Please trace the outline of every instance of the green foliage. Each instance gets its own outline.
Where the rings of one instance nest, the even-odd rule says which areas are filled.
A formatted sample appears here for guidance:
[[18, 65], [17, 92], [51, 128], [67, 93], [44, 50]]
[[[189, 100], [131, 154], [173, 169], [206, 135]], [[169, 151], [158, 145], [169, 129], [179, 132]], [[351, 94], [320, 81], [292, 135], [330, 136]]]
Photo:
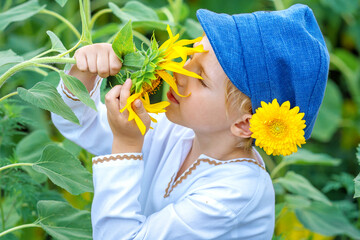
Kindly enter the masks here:
[[[354, 180], [355, 182], [355, 193], [354, 197], [359, 197], [360, 195], [360, 172]], [[356, 157], [359, 164], [360, 166], [360, 143], [359, 146], [358, 145], [357, 150]]]
[[322, 202], [326, 204], [330, 205], [331, 203], [327, 197], [313, 186], [312, 185], [306, 178], [293, 172], [288, 172], [283, 178], [279, 178], [275, 181], [280, 184], [288, 191], [294, 194], [297, 194], [304, 197], [314, 200]]
[[59, 73], [64, 83], [70, 91], [72, 93], [77, 97], [79, 98], [79, 100], [96, 111], [97, 111], [94, 101], [91, 98], [86, 88], [81, 81], [74, 77], [66, 74], [65, 75], [64, 71], [60, 71]]
[[51, 40], [52, 46], [50, 50], [53, 51], [55, 51], [61, 53], [66, 52], [67, 50], [64, 46], [60, 39], [51, 31], [47, 31], [46, 33], [48, 34]]
[[54, 145], [50, 145], [44, 148], [42, 155], [39, 161], [35, 162], [32, 169], [45, 174], [50, 178], [52, 182], [70, 192], [70, 193], [75, 195], [86, 192], [93, 192], [92, 176], [81, 164], [73, 155], [62, 148]]
[[124, 60], [124, 56], [135, 51], [135, 47], [133, 43], [133, 37], [131, 21], [130, 19], [118, 33], [115, 37], [114, 41], [113, 42], [112, 47], [114, 51], [121, 61], [122, 63]]
[[16, 146], [16, 138], [20, 135], [24, 135], [24, 125], [26, 120], [21, 114], [21, 112], [24, 107], [18, 106], [8, 101], [0, 105], [0, 159], [7, 156], [8, 150]]
[[39, 12], [39, 11], [45, 7], [45, 5], [41, 6], [39, 5], [38, 0], [31, 0], [13, 8], [5, 12], [0, 14], [0, 31], [4, 30], [9, 24], [13, 22], [22, 21], [34, 15]]
[[79, 239], [92, 239], [91, 219], [90, 212], [73, 208], [72, 206], [66, 203], [57, 201], [39, 201], [37, 205], [38, 213], [40, 219], [39, 223], [46, 232], [56, 239], [66, 240]]
[[137, 1], [130, 1], [122, 8], [120, 8], [116, 5], [110, 2], [109, 6], [113, 13], [124, 22], [131, 20], [134, 28], [139, 27], [148, 27], [154, 29], [159, 29], [166, 30], [167, 24], [171, 24], [171, 22], [160, 20], [156, 12], [152, 8], [148, 7], [141, 3]]
[[313, 202], [308, 206], [300, 209], [296, 209], [295, 212], [297, 217], [305, 227], [315, 232], [328, 236], [340, 235], [343, 234], [355, 239], [360, 239], [360, 231], [354, 227], [339, 209], [333, 206], [321, 203], [322, 202]]
[[[45, 82], [38, 82], [35, 86], [28, 90], [20, 87], [17, 90], [19, 95], [23, 100], [43, 109], [53, 112], [72, 122], [79, 124], [79, 121], [76, 116], [71, 109], [64, 101], [61, 97], [56, 88], [49, 83]], [[88, 96], [87, 91], [86, 94], [77, 94], [82, 97], [84, 96], [83, 100], [91, 106], [91, 107], [96, 109], [95, 104]], [[64, 82], [68, 80], [67, 84], [72, 86], [75, 85], [74, 88], [77, 86], [81, 86], [80, 84], [76, 84], [79, 80], [72, 78], [68, 78], [72, 80], [69, 81], [67, 77], [63, 78]]]

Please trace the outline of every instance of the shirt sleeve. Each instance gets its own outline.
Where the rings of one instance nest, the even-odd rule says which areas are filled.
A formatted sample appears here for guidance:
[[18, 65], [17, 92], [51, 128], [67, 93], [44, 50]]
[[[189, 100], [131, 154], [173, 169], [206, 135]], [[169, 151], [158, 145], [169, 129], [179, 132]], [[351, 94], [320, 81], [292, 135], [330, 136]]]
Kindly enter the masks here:
[[142, 215], [138, 198], [141, 190], [140, 183], [143, 173], [143, 162], [141, 159], [142, 154], [134, 154], [124, 154], [110, 155], [93, 158], [94, 197], [92, 207], [92, 213], [93, 237], [95, 240], [104, 239], [110, 240], [129, 239], [154, 239], [161, 240], [165, 239], [169, 240], [180, 239], [213, 239], [221, 236], [238, 224], [238, 219], [236, 213], [206, 193], [212, 189], [200, 189], [188, 194], [185, 198], [174, 203], [169, 204], [161, 210], [148, 216]]
[[97, 76], [94, 88], [90, 93], [91, 98], [94, 100], [97, 110], [97, 112], [80, 101], [80, 100], [65, 89], [63, 81], [61, 79], [57, 89], [64, 101], [73, 111], [79, 120], [80, 126], [67, 120], [56, 114], [51, 113], [52, 120], [55, 126], [63, 136], [79, 145], [88, 151], [96, 155], [102, 155], [111, 153], [111, 149], [113, 137], [107, 118], [106, 106], [100, 100], [100, 86], [103, 79]]

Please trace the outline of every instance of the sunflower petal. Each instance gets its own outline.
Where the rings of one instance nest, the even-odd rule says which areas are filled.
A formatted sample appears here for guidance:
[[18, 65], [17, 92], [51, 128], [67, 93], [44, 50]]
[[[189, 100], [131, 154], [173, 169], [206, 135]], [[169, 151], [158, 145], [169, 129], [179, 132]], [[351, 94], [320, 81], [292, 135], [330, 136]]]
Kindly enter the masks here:
[[186, 39], [180, 40], [175, 43], [174, 42], [174, 46], [183, 46], [191, 44], [198, 42], [200, 42], [201, 41], [203, 37], [197, 37], [199, 38], [188, 40]]
[[134, 119], [142, 135], [144, 135], [146, 131], [146, 127], [145, 125], [137, 114], [133, 111], [132, 107], [130, 107], [128, 108], [129, 114], [129, 121], [133, 120]]
[[203, 49], [203, 45], [198, 45], [198, 46], [194, 48], [184, 47], [173, 47], [171, 52], [170, 50], [168, 54], [168, 55], [165, 56], [165, 59], [170, 60], [175, 59], [181, 57], [183, 61], [182, 62], [183, 65], [187, 59], [187, 56], [195, 53], [208, 52], [208, 51]]
[[188, 76], [193, 77], [199, 79], [203, 79], [202, 77], [195, 73], [187, 70], [183, 68], [181, 64], [174, 62], [164, 62], [158, 65], [162, 67], [162, 68], [170, 71], [175, 72]]
[[171, 88], [175, 91], [176, 94], [182, 97], [187, 97], [191, 94], [189, 92], [189, 94], [185, 96], [180, 94], [178, 91], [177, 85], [174, 79], [170, 74], [165, 71], [159, 71], [157, 72], [160, 77], [167, 83], [169, 84]]
[[136, 93], [130, 96], [127, 100], [127, 104], [121, 109], [120, 110], [121, 113], [125, 111], [126, 108], [127, 110], [130, 105], [131, 107], [132, 102], [133, 102], [138, 98], [140, 97], [143, 91], [141, 88], [141, 91], [138, 93]]

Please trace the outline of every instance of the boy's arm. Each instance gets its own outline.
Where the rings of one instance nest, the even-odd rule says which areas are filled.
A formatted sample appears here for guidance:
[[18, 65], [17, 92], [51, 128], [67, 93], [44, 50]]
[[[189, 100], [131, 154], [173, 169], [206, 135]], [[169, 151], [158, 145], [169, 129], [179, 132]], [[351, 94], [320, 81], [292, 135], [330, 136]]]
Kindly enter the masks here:
[[69, 105], [80, 121], [80, 126], [73, 123], [53, 113], [51, 115], [53, 123], [63, 135], [95, 155], [107, 154], [111, 153], [111, 145], [113, 137], [108, 123], [105, 105], [100, 102], [100, 86], [102, 79], [115, 74], [121, 69], [121, 63], [115, 54], [112, 49], [111, 44], [93, 44], [81, 48], [76, 51], [74, 56], [76, 60], [76, 65], [73, 65], [71, 69], [67, 74], [74, 76], [80, 80], [85, 85], [96, 105], [98, 112], [88, 107], [77, 98], [69, 92], [61, 80], [58, 87], [58, 91], [67, 105]]

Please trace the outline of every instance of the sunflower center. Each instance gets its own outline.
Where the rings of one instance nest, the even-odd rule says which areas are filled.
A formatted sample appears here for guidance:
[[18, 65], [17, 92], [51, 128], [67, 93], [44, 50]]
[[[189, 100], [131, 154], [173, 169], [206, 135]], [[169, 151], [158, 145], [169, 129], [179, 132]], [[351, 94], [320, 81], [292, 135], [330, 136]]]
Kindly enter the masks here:
[[269, 130], [272, 135], [276, 137], [280, 137], [284, 136], [285, 132], [286, 132], [287, 128], [286, 124], [281, 120], [279, 119], [275, 119], [271, 121], [270, 121], [268, 125], [269, 126]]
[[149, 84], [145, 83], [143, 84], [142, 89], [143, 87], [144, 92], [146, 92], [150, 94], [155, 94], [156, 92], [160, 87], [162, 82], [160, 77], [156, 78], [158, 79], [152, 80], [152, 85], [150, 86]]

